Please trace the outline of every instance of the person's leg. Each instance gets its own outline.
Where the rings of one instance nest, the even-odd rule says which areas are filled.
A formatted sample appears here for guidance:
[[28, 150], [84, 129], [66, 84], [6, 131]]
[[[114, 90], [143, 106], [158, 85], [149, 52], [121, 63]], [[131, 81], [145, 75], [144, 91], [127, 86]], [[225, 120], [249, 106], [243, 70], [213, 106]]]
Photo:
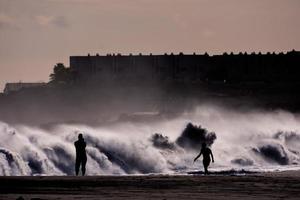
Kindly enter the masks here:
[[208, 170], [207, 167], [208, 167], [205, 163], [204, 166], [204, 174], [208, 174]]
[[203, 160], [203, 163], [205, 172], [203, 173], [208, 174], [209, 172], [208, 171], [208, 167], [210, 163], [210, 160]]
[[78, 176], [80, 165], [80, 161], [77, 157], [76, 159], [75, 166], [75, 170], [76, 176]]
[[82, 164], [81, 168], [82, 172], [82, 176], [84, 176], [86, 171], [86, 166], [87, 158], [83, 158], [82, 161], [81, 165]]

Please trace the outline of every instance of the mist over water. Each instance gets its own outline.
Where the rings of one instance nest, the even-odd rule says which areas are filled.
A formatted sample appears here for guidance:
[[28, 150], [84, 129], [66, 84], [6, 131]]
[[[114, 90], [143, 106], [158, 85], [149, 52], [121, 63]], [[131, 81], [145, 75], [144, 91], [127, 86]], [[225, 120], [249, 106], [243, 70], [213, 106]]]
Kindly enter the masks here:
[[210, 165], [210, 171], [232, 170], [266, 171], [296, 169], [300, 168], [300, 121], [297, 115], [282, 111], [274, 111], [270, 112], [256, 111], [248, 112], [234, 111], [214, 106], [200, 106], [192, 112], [185, 113], [173, 119], [161, 119], [148, 122], [142, 122], [118, 121], [97, 127], [92, 127], [80, 124], [76, 125], [58, 124], [47, 128], [43, 128], [21, 125], [9, 125], [0, 121], [0, 175], [74, 175], [75, 148], [74, 143], [77, 139], [78, 133], [82, 133], [87, 143], [87, 153], [88, 157], [87, 168], [87, 175], [104, 175], [143, 174], [156, 173], [185, 174], [192, 171], [203, 170], [201, 158], [193, 164], [194, 157], [199, 153], [200, 149], [190, 148], [180, 145], [178, 140], [188, 123], [203, 127], [210, 133], [216, 133], [216, 139], [211, 140], [211, 147], [216, 161]]

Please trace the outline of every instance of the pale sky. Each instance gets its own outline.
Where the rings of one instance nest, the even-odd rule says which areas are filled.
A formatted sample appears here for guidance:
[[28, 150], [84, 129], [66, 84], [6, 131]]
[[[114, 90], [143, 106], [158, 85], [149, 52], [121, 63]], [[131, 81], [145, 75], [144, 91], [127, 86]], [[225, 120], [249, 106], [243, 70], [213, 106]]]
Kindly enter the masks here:
[[168, 52], [200, 53], [219, 54], [225, 52], [254, 51], [258, 52], [300, 50], [300, 0], [295, 0], [0, 0], [0, 91], [6, 82], [22, 81], [26, 82], [37, 81], [47, 81], [54, 65], [58, 62], [62, 62], [69, 66], [69, 55], [78, 55], [116, 53], [140, 53], [147, 54], [151, 53], [158, 54]]

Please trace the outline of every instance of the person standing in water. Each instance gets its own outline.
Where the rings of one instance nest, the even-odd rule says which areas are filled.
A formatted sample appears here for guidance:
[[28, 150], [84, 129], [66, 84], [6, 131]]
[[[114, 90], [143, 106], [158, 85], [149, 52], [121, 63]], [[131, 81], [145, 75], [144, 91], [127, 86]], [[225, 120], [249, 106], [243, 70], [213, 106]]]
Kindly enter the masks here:
[[76, 157], [75, 168], [76, 176], [78, 175], [80, 166], [81, 165], [82, 176], [86, 175], [85, 174], [86, 168], [85, 168], [87, 160], [86, 152], [85, 147], [86, 149], [86, 142], [85, 142], [82, 134], [79, 134], [78, 136], [78, 140], [75, 142], [74, 143], [76, 150]]
[[202, 154], [203, 156], [203, 164], [205, 172], [203, 173], [208, 174], [208, 167], [210, 163], [211, 159], [210, 158], [211, 155], [212, 161], [213, 163], [214, 161], [214, 159], [211, 149], [207, 147], [207, 146], [205, 142], [202, 144], [202, 148], [199, 154], [194, 160], [194, 163]]

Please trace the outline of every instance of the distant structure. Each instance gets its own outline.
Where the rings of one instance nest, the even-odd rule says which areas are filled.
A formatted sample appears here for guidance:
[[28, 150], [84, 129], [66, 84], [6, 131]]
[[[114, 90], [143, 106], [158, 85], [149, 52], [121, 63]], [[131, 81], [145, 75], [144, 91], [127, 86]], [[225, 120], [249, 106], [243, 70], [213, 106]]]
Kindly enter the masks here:
[[46, 83], [43, 82], [39, 83], [28, 83], [18, 82], [16, 83], [6, 83], [4, 90], [4, 94], [9, 94], [9, 93], [18, 91], [25, 88], [33, 88], [37, 87], [46, 86]]
[[249, 54], [245, 53], [216, 55], [210, 56], [206, 53], [202, 55], [196, 54], [187, 55], [182, 53], [176, 55], [172, 54], [156, 55], [141, 55], [143, 54], [133, 55], [109, 54], [102, 56], [98, 54], [94, 56], [90, 55], [86, 56], [70, 56], [70, 69], [76, 73], [76, 82], [96, 82], [103, 83], [112, 81], [120, 83], [145, 83], [153, 81], [173, 82], [184, 83], [194, 83], [206, 81], [229, 83], [252, 82], [291, 82], [300, 81], [300, 52], [294, 50], [283, 54], [270, 53], [264, 54], [258, 53], [253, 53]]

